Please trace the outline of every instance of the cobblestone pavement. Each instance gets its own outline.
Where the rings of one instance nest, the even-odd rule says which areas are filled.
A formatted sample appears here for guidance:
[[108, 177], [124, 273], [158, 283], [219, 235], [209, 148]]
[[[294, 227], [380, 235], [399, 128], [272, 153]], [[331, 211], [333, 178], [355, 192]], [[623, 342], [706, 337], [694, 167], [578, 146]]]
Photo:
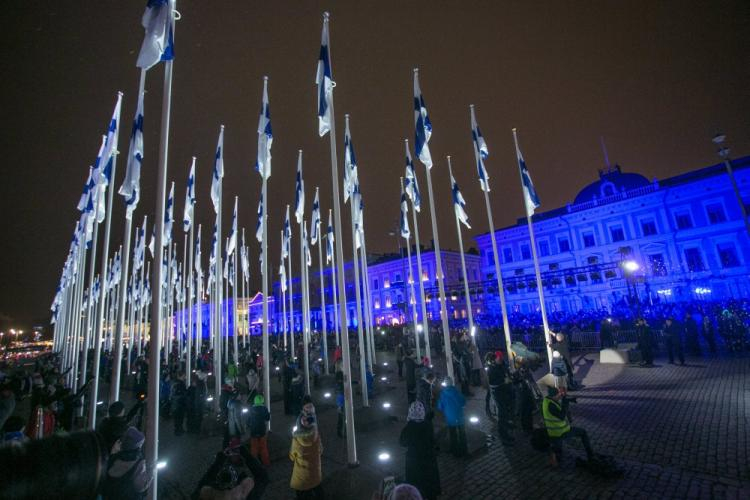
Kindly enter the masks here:
[[[573, 458], [582, 452], [571, 445], [559, 470], [550, 469], [546, 454], [534, 450], [519, 432], [515, 446], [507, 448], [495, 441], [493, 424], [484, 415], [484, 390], [476, 387], [467, 407], [467, 414], [481, 417], [475, 428], [487, 445], [466, 459], [455, 459], [446, 452], [439, 453], [439, 465], [444, 499], [551, 498], [750, 498], [750, 465], [748, 431], [750, 412], [750, 359], [746, 357], [690, 358], [686, 366], [669, 365], [659, 360], [654, 368], [599, 364], [594, 354], [576, 358], [577, 379], [582, 379], [585, 387], [576, 393], [579, 402], [572, 407], [574, 425], [586, 428], [596, 451], [615, 457], [625, 474], [621, 479], [603, 479], [576, 467]], [[405, 420], [407, 406], [404, 384], [398, 379], [392, 358], [379, 352], [376, 394], [369, 408], [355, 410], [359, 467], [348, 469], [345, 440], [335, 437], [336, 410], [332, 400], [324, 397], [325, 388], [314, 391], [324, 449], [323, 461], [324, 485], [328, 499], [370, 499], [383, 476], [404, 474], [403, 449], [398, 446], [398, 436]], [[220, 447], [222, 436], [173, 436], [171, 422], [162, 421], [160, 455], [169, 464], [160, 474], [160, 498], [179, 498], [190, 493]], [[269, 499], [294, 498], [289, 486], [291, 464], [287, 457], [293, 418], [284, 416], [281, 401], [273, 403], [273, 431], [269, 438], [272, 462], [269, 472], [272, 480], [265, 497]], [[378, 453], [389, 452], [391, 459], [380, 463]], [[281, 389], [275, 380], [272, 393]], [[384, 402], [392, 403], [389, 409], [382, 408]]]

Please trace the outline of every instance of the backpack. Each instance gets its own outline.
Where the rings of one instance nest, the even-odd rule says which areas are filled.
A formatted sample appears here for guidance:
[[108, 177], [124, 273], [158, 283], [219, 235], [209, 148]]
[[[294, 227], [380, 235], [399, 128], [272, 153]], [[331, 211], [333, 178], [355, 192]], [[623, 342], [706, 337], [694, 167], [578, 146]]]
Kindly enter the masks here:
[[[122, 476], [115, 478], [107, 474], [102, 486], [102, 498], [105, 500], [129, 500], [143, 498], [146, 492], [136, 492], [133, 483], [133, 479], [136, 473], [144, 459], [140, 458], [134, 462], [133, 466]], [[111, 463], [115, 462], [112, 459]]]

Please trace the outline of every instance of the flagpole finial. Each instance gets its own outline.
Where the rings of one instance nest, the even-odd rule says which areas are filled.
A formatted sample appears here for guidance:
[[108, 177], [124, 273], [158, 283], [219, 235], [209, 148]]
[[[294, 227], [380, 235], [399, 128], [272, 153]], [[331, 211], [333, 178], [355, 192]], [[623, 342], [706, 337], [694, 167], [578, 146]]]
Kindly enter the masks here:
[[414, 68], [413, 70], [414, 74], [418, 74], [419, 70], [419, 68]]
[[220, 126], [220, 130], [223, 131], [225, 127], [224, 124], [221, 124]]
[[474, 109], [474, 104], [470, 104], [470, 109], [474, 110], [472, 109]]
[[265, 82], [267, 82], [269, 78], [267, 75], [263, 75], [265, 76], [263, 78]]
[[123, 97], [123, 95], [124, 95], [122, 91], [118, 91], [118, 97]]
[[323, 16], [324, 21], [326, 22], [328, 21], [330, 17], [330, 13], [328, 11], [324, 11]]

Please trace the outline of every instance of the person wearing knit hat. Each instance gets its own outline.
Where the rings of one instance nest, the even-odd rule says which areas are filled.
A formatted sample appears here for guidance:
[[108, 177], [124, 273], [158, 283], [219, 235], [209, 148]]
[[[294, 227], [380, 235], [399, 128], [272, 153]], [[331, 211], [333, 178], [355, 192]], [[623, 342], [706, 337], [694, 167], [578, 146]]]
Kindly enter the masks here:
[[263, 395], [257, 394], [253, 401], [253, 407], [249, 409], [248, 424], [250, 435], [250, 451], [252, 456], [259, 459], [265, 466], [270, 465], [270, 459], [267, 444], [267, 430], [270, 419], [270, 414], [265, 404], [265, 399]]
[[119, 450], [110, 456], [110, 461], [102, 489], [102, 496], [104, 500], [112, 498], [130, 498], [137, 499], [144, 498], [154, 474], [147, 468], [142, 449], [145, 437], [136, 427], [129, 427], [119, 441]]
[[423, 500], [423, 498], [419, 491], [415, 486], [406, 483], [402, 483], [394, 487], [394, 488], [387, 497], [386, 500]]
[[290, 487], [297, 492], [297, 497], [323, 498], [321, 461], [322, 445], [315, 416], [315, 409], [313, 403], [309, 402], [304, 405], [293, 432], [292, 441], [289, 457], [293, 464], [292, 476], [290, 482]]
[[415, 401], [410, 405], [407, 418], [407, 423], [401, 432], [399, 441], [402, 446], [407, 448], [405, 466], [405, 482], [416, 486], [425, 499], [433, 499], [438, 497], [441, 493], [439, 472], [436, 453], [436, 444], [431, 421], [425, 420], [426, 412], [424, 406], [420, 401]]

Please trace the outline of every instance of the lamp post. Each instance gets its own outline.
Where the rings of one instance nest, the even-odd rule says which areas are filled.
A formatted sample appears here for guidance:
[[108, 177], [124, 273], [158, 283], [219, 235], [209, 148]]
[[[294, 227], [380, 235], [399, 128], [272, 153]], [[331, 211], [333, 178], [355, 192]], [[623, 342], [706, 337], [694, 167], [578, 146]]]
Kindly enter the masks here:
[[[637, 296], [637, 290], [635, 290], [635, 283], [633, 280], [633, 274], [640, 269], [640, 265], [635, 260], [623, 260], [621, 264], [625, 277], [628, 289], [628, 296], [631, 308], [631, 312], [634, 300], [637, 305], [637, 312], [640, 313], [640, 302]], [[633, 290], [631, 290], [631, 281], [633, 281]]]
[[718, 155], [722, 158], [735, 194], [737, 201], [739, 205], [747, 233], [750, 237], [750, 222], [748, 218], [747, 210], [734, 175], [731, 160], [729, 157], [730, 149], [724, 145], [726, 139], [726, 135], [720, 132], [712, 138], [712, 142], [720, 148], [717, 151]]

